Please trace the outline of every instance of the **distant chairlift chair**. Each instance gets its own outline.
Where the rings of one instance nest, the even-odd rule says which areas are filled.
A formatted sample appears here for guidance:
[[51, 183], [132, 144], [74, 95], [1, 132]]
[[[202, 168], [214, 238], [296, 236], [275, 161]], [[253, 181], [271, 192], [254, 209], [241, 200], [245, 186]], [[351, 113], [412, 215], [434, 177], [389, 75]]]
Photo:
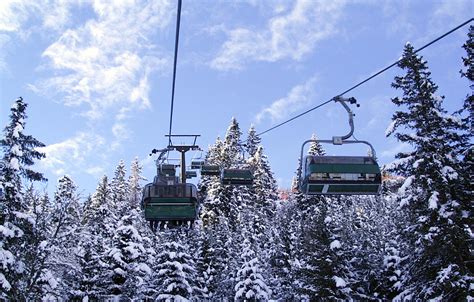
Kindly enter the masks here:
[[251, 186], [253, 183], [253, 175], [251, 170], [247, 169], [224, 169], [222, 170], [221, 179], [221, 183], [225, 185], [238, 186]]
[[204, 176], [220, 176], [221, 172], [220, 167], [216, 165], [202, 165], [201, 168], [201, 175]]

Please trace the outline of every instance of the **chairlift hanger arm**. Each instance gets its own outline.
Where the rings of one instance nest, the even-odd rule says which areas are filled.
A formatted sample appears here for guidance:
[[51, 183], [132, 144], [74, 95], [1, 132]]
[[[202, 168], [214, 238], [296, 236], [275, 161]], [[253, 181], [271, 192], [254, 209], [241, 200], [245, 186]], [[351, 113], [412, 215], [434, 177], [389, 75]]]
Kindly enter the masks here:
[[349, 102], [350, 104], [354, 104], [358, 107], [360, 106], [357, 102], [357, 101], [354, 97], [346, 98], [341, 97], [343, 96], [338, 96], [333, 99], [335, 103], [336, 102], [339, 102], [344, 108], [347, 111], [349, 119], [350, 131], [349, 133], [343, 136], [334, 136], [333, 139], [333, 143], [336, 144], [341, 144], [341, 142], [349, 138], [353, 135], [354, 131], [354, 125], [353, 116], [356, 116], [355, 115], [351, 109], [347, 104], [346, 102]]

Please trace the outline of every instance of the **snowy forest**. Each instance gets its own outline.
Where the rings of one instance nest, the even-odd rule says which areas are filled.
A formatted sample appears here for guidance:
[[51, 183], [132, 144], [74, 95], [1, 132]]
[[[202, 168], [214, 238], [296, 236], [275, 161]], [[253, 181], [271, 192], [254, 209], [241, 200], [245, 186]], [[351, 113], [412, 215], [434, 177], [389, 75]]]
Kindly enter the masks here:
[[[32, 166], [46, 156], [37, 149], [45, 145], [38, 139], [26, 134], [27, 103], [20, 97], [14, 103], [0, 142], [4, 154], [0, 180], [2, 189], [0, 212], [0, 299], [4, 301], [275, 301], [387, 301], [474, 301], [472, 199], [474, 90], [474, 27], [471, 25], [464, 48], [466, 52], [460, 63], [460, 78], [472, 89], [457, 112], [449, 113], [443, 108], [444, 97], [436, 94], [438, 87], [433, 81], [426, 61], [416, 53], [410, 44], [406, 45], [393, 82], [393, 102], [397, 108], [385, 134], [410, 145], [412, 151], [397, 154], [394, 162], [383, 167], [383, 192], [376, 196], [343, 196], [337, 197], [307, 196], [299, 192], [296, 182], [285, 200], [280, 200], [274, 175], [260, 138], [253, 127], [247, 131], [246, 159], [240, 155], [239, 144], [245, 139], [237, 120], [233, 119], [224, 137], [217, 139], [206, 153], [206, 163], [231, 168], [245, 164], [252, 167], [254, 178], [253, 186], [225, 186], [216, 178], [204, 175], [198, 184], [200, 204], [199, 219], [194, 225], [159, 229], [153, 232], [144, 218], [141, 207], [142, 188], [145, 182], [140, 161], [136, 158], [129, 167], [121, 160], [112, 175], [100, 178], [95, 192], [84, 198], [72, 178], [66, 175], [59, 179], [53, 197], [36, 189], [35, 182], [48, 181]], [[307, 154], [324, 156], [325, 150], [317, 143], [312, 143]], [[300, 163], [295, 159], [295, 176]]]

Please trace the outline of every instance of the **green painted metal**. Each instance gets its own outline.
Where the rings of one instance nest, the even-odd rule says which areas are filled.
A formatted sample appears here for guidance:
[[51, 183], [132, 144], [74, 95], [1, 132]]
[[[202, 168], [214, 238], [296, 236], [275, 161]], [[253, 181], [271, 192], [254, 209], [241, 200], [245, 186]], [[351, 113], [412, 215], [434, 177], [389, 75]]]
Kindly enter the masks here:
[[306, 171], [307, 174], [312, 173], [361, 173], [380, 174], [381, 172], [379, 166], [376, 164], [338, 164], [334, 163], [330, 164], [315, 163], [309, 165]]
[[250, 170], [242, 169], [224, 169], [223, 173], [223, 177], [225, 178], [246, 179], [253, 179], [253, 176], [251, 171]]
[[191, 221], [197, 219], [197, 190], [194, 184], [175, 184], [173, 185], [157, 184], [152, 183], [145, 186], [143, 192], [143, 199], [142, 204], [144, 211], [146, 220], [153, 221], [166, 221], [170, 220]]
[[191, 169], [202, 169], [200, 168], [204, 165], [204, 161], [198, 160], [194, 160], [196, 161], [191, 161]]
[[201, 175], [208, 176], [218, 176], [221, 174], [220, 167], [216, 165], [203, 165], [201, 168]]
[[358, 184], [356, 185], [329, 185], [328, 192], [329, 193], [345, 193], [349, 192], [368, 193], [378, 193], [379, 189], [380, 186], [376, 184]]
[[310, 184], [308, 185], [307, 186], [307, 193], [321, 193], [323, 191], [324, 185], [314, 185]]
[[154, 203], [150, 202], [145, 205], [145, 220], [156, 220], [160, 221], [173, 220], [196, 220], [197, 216], [195, 204], [186, 204], [176, 203], [172, 205], [160, 203]]
[[197, 177], [197, 172], [195, 171], [186, 171], [186, 178], [189, 179], [195, 177]]
[[[359, 184], [310, 184], [303, 184], [303, 191], [309, 195], [374, 195], [379, 193], [380, 189], [380, 184], [375, 183]], [[326, 191], [323, 190], [326, 186]]]
[[247, 169], [224, 169], [221, 176], [221, 182], [225, 185], [252, 185], [253, 183], [253, 175], [251, 171]]

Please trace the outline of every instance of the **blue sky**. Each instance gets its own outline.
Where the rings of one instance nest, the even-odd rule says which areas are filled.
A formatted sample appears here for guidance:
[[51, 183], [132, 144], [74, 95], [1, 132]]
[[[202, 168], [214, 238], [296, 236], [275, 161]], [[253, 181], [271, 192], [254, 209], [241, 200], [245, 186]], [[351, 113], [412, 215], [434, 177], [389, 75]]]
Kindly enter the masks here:
[[[93, 191], [101, 175], [112, 175], [120, 158], [128, 164], [137, 156], [143, 162], [145, 177], [152, 179], [155, 165], [148, 155], [151, 149], [164, 147], [167, 142], [164, 136], [168, 132], [176, 10], [176, 1], [147, 1], [59, 0], [55, 1], [1, 0], [0, 6], [0, 125], [5, 126], [11, 103], [20, 95], [29, 103], [26, 131], [47, 145], [43, 150], [48, 157], [37, 166], [51, 180], [42, 187], [52, 192], [59, 176], [67, 174], [73, 177], [85, 195]], [[315, 0], [279, 1], [195, 1], [183, 0], [175, 102], [174, 133], [201, 133], [200, 145], [205, 148], [219, 136], [223, 137], [232, 117], [236, 117], [245, 134], [252, 123], [259, 132], [336, 95], [360, 80], [398, 59], [406, 42], [410, 41], [416, 48], [473, 16], [473, 2], [468, 0], [423, 1], [319, 1]], [[264, 136], [262, 142], [281, 187], [289, 187], [295, 171], [301, 143], [315, 133], [322, 139], [348, 132], [346, 114], [339, 105], [330, 104]], [[383, 134], [395, 109], [389, 99], [400, 94], [390, 87], [394, 76], [402, 72], [394, 68], [350, 94], [359, 100], [361, 107], [355, 109], [356, 137], [373, 143], [381, 164], [390, 162], [396, 152], [410, 148]], [[422, 52], [439, 87], [439, 95], [446, 95], [445, 106], [450, 112], [459, 109], [469, 89], [467, 81], [459, 76], [467, 31], [465, 27]], [[365, 154], [366, 147], [327, 147], [329, 154]]]

